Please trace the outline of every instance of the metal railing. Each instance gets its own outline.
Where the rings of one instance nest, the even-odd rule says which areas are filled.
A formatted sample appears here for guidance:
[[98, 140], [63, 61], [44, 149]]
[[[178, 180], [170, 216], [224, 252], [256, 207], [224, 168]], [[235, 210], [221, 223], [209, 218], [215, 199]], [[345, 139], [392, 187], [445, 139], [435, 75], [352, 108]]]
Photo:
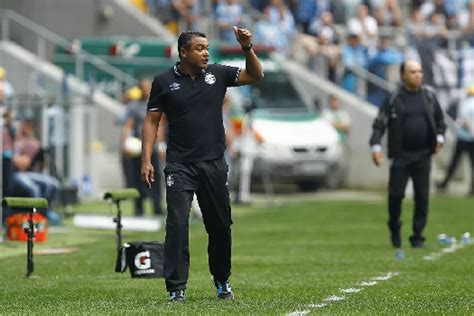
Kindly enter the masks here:
[[10, 29], [14, 23], [24, 28], [34, 34], [37, 38], [37, 55], [46, 60], [46, 44], [48, 43], [62, 48], [71, 52], [71, 56], [74, 56], [75, 60], [75, 74], [80, 80], [84, 80], [84, 72], [85, 64], [88, 63], [94, 66], [98, 69], [106, 73], [122, 84], [129, 86], [137, 84], [138, 81], [132, 76], [113, 66], [108, 63], [101, 58], [90, 54], [80, 48], [74, 49], [72, 52], [73, 42], [66, 39], [31, 20], [11, 10], [1, 10], [0, 13], [2, 32], [1, 36], [3, 41], [9, 41], [11, 32]]
[[391, 92], [392, 92], [396, 89], [397, 85], [382, 78], [372, 73], [361, 67], [356, 66], [352, 65], [344, 65], [345, 69], [349, 70], [350, 71], [367, 82], [372, 84], [386, 91]]
[[[174, 60], [167, 57], [152, 57], [134, 56], [133, 58], [129, 58], [117, 56], [103, 55], [94, 55], [106, 62], [110, 61], [114, 63], [114, 64], [125, 65], [151, 66], [156, 66], [162, 64], [168, 65], [169, 64], [174, 64]], [[74, 56], [67, 54], [56, 54], [55, 59], [58, 62], [70, 62], [74, 60]]]

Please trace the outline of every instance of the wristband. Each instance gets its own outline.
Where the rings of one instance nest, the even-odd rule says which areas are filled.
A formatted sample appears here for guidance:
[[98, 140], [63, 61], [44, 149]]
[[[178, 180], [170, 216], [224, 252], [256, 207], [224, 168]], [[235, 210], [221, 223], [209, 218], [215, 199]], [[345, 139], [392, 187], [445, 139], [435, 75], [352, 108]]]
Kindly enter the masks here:
[[161, 151], [166, 151], [167, 147], [167, 146], [166, 142], [159, 142], [158, 145], [158, 150]]
[[242, 50], [245, 51], [250, 51], [252, 49], [253, 45], [252, 43], [249, 43], [248, 47], [245, 47], [241, 46]]

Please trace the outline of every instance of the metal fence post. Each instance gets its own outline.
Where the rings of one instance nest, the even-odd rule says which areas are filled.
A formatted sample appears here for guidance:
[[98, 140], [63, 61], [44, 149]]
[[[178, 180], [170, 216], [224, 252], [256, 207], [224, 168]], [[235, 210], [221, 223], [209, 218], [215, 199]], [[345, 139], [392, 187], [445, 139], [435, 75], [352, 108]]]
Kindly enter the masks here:
[[75, 73], [76, 77], [80, 79], [82, 82], [84, 79], [84, 61], [81, 54], [79, 52], [76, 56], [75, 63]]

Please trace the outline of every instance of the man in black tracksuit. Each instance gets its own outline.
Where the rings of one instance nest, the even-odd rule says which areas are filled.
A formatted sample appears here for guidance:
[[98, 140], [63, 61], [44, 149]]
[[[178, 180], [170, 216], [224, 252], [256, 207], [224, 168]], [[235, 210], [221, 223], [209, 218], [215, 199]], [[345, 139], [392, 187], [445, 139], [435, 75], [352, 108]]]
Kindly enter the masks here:
[[154, 169], [150, 161], [161, 115], [165, 113], [168, 123], [167, 163], [164, 171], [165, 175], [167, 207], [166, 232], [164, 254], [164, 273], [167, 289], [170, 295], [170, 301], [183, 301], [189, 270], [189, 246], [188, 225], [189, 213], [194, 192], [196, 193], [202, 212], [204, 224], [209, 237], [208, 246], [209, 269], [214, 279], [218, 298], [231, 300], [234, 296], [228, 280], [231, 272], [231, 212], [227, 182], [227, 165], [223, 157], [225, 149], [225, 136], [222, 112], [223, 101], [227, 87], [250, 84], [263, 79], [263, 70], [255, 53], [252, 49], [251, 34], [248, 30], [234, 27], [235, 36], [242, 48], [246, 65], [244, 69], [216, 64], [209, 65], [209, 46], [205, 34], [197, 32], [183, 32], [178, 39], [178, 49], [180, 61], [174, 67], [157, 75], [154, 79], [143, 128], [142, 180], [150, 187], [154, 180]]
[[431, 163], [431, 156], [440, 151], [444, 142], [445, 125], [442, 110], [433, 90], [422, 85], [423, 74], [420, 64], [414, 61], [405, 61], [400, 68], [400, 73], [403, 84], [397, 91], [386, 98], [373, 125], [373, 133], [370, 139], [370, 144], [372, 148], [372, 160], [378, 167], [384, 159], [381, 149], [381, 140], [385, 130], [388, 126], [388, 156], [391, 160], [389, 179], [389, 194], [388, 199], [389, 219], [388, 224], [391, 234], [391, 242], [395, 248], [401, 248], [400, 223], [401, 207], [408, 178], [412, 178], [414, 189], [414, 198], [413, 235], [408, 239], [413, 247], [423, 247], [425, 239], [422, 233], [427, 221]]

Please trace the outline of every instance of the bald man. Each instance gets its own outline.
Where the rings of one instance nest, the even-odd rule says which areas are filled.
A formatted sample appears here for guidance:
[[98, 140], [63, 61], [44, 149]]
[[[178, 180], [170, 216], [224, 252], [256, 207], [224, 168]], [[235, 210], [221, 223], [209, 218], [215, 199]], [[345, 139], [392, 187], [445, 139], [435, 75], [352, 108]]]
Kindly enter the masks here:
[[423, 78], [423, 72], [421, 66], [418, 62], [409, 60], [401, 64], [400, 71], [402, 84], [397, 91], [388, 96], [385, 100], [373, 124], [373, 133], [370, 139], [370, 144], [372, 148], [372, 160], [376, 166], [380, 166], [383, 160], [381, 140], [386, 128], [388, 127], [388, 155], [390, 162], [388, 205], [389, 215], [388, 225], [390, 230], [392, 246], [401, 250], [400, 219], [402, 202], [409, 177], [413, 180], [414, 197], [413, 235], [409, 238], [412, 248], [423, 248], [425, 239], [422, 233], [427, 221], [430, 179], [431, 161], [432, 155], [440, 151], [444, 142], [445, 123], [442, 110], [433, 89], [422, 84]]

